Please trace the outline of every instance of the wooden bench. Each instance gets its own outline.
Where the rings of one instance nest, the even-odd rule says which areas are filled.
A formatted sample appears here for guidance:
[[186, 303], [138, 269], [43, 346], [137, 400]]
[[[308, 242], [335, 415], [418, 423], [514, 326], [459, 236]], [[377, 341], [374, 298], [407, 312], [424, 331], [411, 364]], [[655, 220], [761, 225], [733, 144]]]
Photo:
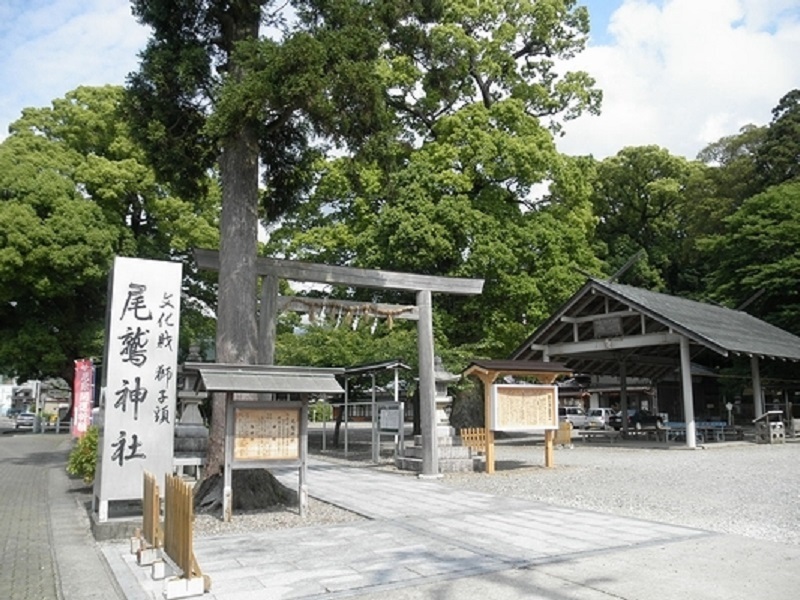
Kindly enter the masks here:
[[[699, 421], [695, 423], [696, 442], [701, 444], [707, 441], [722, 442], [729, 438], [739, 440], [743, 439], [743, 433], [741, 427], [732, 427], [723, 422], [715, 421]], [[671, 422], [669, 426], [668, 440], [673, 441], [685, 441], [686, 437], [686, 425], [682, 422]]]
[[576, 430], [576, 433], [581, 437], [584, 442], [588, 442], [594, 439], [604, 439], [611, 443], [612, 441], [620, 439], [621, 431], [610, 429], [585, 429], [583, 430]]
[[648, 439], [652, 437], [657, 441], [662, 441], [667, 442], [669, 439], [671, 431], [669, 427], [655, 427], [650, 426], [641, 428], [633, 427], [629, 428], [625, 437], [629, 439], [643, 437]]

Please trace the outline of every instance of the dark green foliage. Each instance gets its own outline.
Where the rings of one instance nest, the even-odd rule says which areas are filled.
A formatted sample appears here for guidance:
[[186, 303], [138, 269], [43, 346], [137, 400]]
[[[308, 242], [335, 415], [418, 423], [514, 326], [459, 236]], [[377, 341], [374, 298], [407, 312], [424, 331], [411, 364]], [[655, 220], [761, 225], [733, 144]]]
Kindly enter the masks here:
[[25, 380], [57, 375], [71, 382], [74, 359], [102, 355], [108, 271], [115, 255], [167, 260], [182, 260], [193, 245], [216, 243], [215, 221], [216, 215], [214, 199], [189, 205], [156, 180], [140, 149], [132, 140], [121, 108], [122, 88], [108, 86], [97, 88], [81, 87], [56, 100], [48, 108], [26, 109], [0, 148], [0, 364], [4, 373]]
[[747, 200], [736, 213], [726, 219], [726, 233], [708, 239], [704, 245], [716, 266], [710, 284], [710, 289], [717, 300], [734, 307], [761, 293], [757, 300], [748, 306], [747, 311], [796, 335], [800, 335], [800, 227], [800, 183], [787, 183], [770, 189]]
[[[588, 30], [587, 13], [574, 2], [551, 0], [521, 3], [503, 0], [474, 7], [467, 3], [417, 3], [390, 33], [378, 67], [394, 128], [387, 128], [347, 156], [322, 164], [313, 194], [273, 232], [268, 251], [333, 263], [418, 273], [481, 278], [487, 280], [482, 296], [471, 299], [443, 296], [435, 300], [440, 343], [468, 348], [482, 355], [504, 356], [535, 324], [579, 286], [583, 278], [575, 267], [598, 271], [588, 243], [594, 224], [588, 203], [588, 187], [577, 182], [584, 174], [556, 152], [550, 128], [557, 129], [559, 120], [598, 110], [600, 94], [586, 73], [556, 73], [553, 57], [567, 59], [583, 48]], [[569, 189], [576, 194], [556, 206], [539, 206], [533, 196], [534, 187], [549, 178], [559, 190]], [[395, 294], [382, 294], [378, 300], [396, 302]]]
[[390, 332], [385, 322], [380, 325], [373, 334], [370, 326], [363, 321], [354, 331], [351, 324], [344, 321], [337, 327], [330, 325], [313, 325], [279, 335], [276, 353], [276, 363], [287, 365], [304, 365], [320, 367], [344, 367], [395, 359], [399, 358], [416, 369], [416, 331], [412, 324], [395, 324]]
[[[311, 166], [320, 156], [319, 142], [356, 145], [389, 123], [383, 105], [383, 86], [374, 69], [379, 48], [396, 15], [380, 2], [294, 2], [282, 7], [263, 0], [221, 3], [133, 1], [134, 14], [156, 32], [143, 53], [139, 71], [128, 77], [128, 106], [139, 140], [147, 148], [160, 176], [187, 194], [197, 193], [207, 171], [213, 168], [219, 153], [248, 124], [257, 129], [258, 149], [263, 167], [262, 217], [268, 224], [294, 208], [313, 183]], [[258, 37], [258, 22], [272, 25], [270, 37]], [[286, 11], [292, 3], [296, 10], [292, 25], [287, 24]]]
[[682, 240], [685, 236], [684, 210], [691, 193], [690, 184], [694, 168], [700, 168], [679, 157], [670, 155], [667, 150], [654, 146], [625, 148], [613, 157], [601, 161], [597, 166], [596, 180], [592, 197], [595, 213], [598, 217], [597, 236], [607, 250], [603, 257], [609, 265], [609, 273], [614, 273], [639, 251], [644, 250], [646, 254], [623, 275], [624, 282], [652, 289], [674, 288], [670, 275], [677, 270]]
[[762, 143], [758, 148], [756, 154], [757, 172], [765, 185], [774, 185], [797, 180], [800, 176], [800, 89], [795, 89], [786, 94], [772, 111], [773, 118]]
[[98, 445], [99, 431], [98, 427], [94, 426], [90, 426], [85, 433], [75, 444], [69, 455], [66, 469], [69, 474], [75, 476], [80, 477], [87, 485], [92, 483], [95, 477], [98, 454], [97, 449]]

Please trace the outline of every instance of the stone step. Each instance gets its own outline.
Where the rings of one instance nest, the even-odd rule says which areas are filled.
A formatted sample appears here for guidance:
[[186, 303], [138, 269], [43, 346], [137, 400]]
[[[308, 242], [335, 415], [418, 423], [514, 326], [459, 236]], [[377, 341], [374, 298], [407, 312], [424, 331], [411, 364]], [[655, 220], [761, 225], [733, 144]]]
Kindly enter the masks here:
[[[481, 459], [476, 457], [468, 459], [448, 459], [439, 461], [439, 473], [456, 473], [482, 471], [485, 469], [485, 462]], [[422, 459], [407, 456], [395, 458], [395, 465], [398, 469], [420, 473], [422, 472]]]
[[[472, 458], [472, 453], [469, 447], [463, 446], [440, 446], [438, 449], [438, 456], [440, 460], [445, 459], [468, 459]], [[423, 456], [423, 448], [420, 446], [407, 446], [404, 453], [408, 456], [421, 459]]]
[[[441, 436], [437, 437], [438, 447], [449, 446], [462, 446], [462, 441], [460, 437], [452, 436]], [[423, 446], [422, 436], [418, 435], [413, 436], [413, 441], [414, 445], [419, 446]]]

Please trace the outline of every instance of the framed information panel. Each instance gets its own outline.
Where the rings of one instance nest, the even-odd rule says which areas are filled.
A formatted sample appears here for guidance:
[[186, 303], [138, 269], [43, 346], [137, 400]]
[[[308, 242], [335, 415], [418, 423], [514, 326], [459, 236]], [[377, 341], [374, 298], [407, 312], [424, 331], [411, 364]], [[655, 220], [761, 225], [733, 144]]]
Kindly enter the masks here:
[[300, 459], [300, 428], [301, 406], [286, 408], [260, 406], [252, 408], [235, 407], [233, 450], [234, 461], [295, 460]]
[[490, 427], [492, 431], [523, 431], [538, 432], [558, 429], [558, 390], [556, 386], [548, 385], [497, 384], [492, 387], [490, 414]]
[[306, 481], [306, 472], [308, 433], [307, 428], [308, 404], [305, 400], [284, 402], [270, 401], [233, 400], [233, 393], [228, 391], [226, 401], [226, 422], [223, 506], [223, 520], [229, 522], [232, 517], [233, 499], [232, 470], [269, 469], [280, 467], [298, 467], [298, 494], [301, 516], [305, 515], [308, 501]]
[[383, 432], [400, 433], [404, 426], [404, 402], [383, 402], [378, 404], [379, 416], [379, 429]]

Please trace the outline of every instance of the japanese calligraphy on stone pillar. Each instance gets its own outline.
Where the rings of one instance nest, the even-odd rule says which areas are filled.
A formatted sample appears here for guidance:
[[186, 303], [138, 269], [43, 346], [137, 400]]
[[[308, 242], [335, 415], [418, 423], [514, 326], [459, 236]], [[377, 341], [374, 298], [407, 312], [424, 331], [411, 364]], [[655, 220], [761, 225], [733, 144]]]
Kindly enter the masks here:
[[172, 460], [176, 397], [176, 381], [181, 275], [181, 265], [176, 263], [117, 257], [113, 267], [107, 322], [104, 374], [105, 399], [101, 440], [100, 498], [109, 500], [141, 498], [142, 471], [146, 470], [161, 478], [172, 471]]

